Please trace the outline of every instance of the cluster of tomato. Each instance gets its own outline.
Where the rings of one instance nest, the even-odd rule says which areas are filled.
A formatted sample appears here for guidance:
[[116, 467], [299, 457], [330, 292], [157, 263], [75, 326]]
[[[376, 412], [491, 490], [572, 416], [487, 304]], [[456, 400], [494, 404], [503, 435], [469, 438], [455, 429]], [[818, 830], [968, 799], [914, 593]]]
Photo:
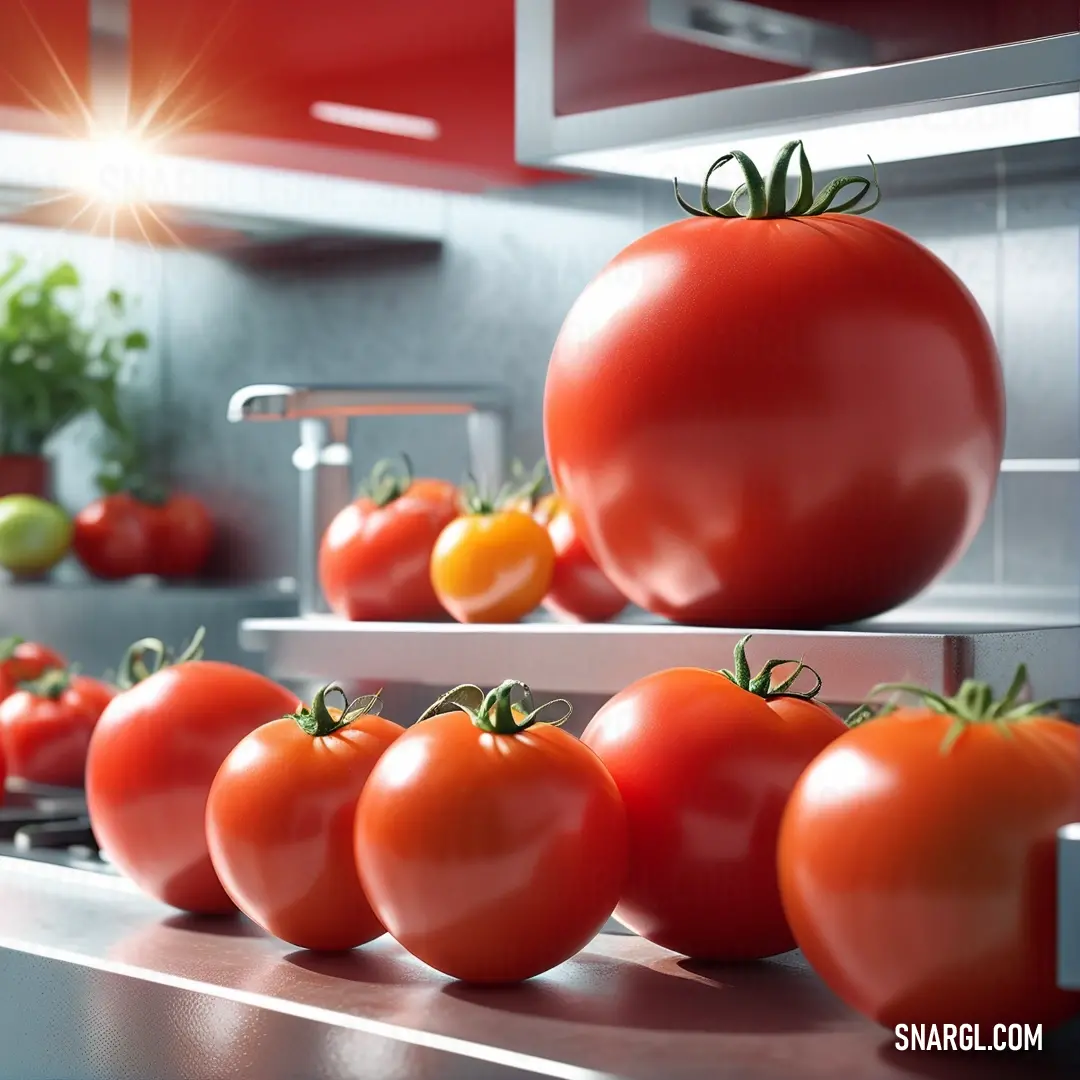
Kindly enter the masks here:
[[[452, 977], [475, 982], [518, 982], [546, 971], [583, 949], [611, 915], [658, 946], [705, 961], [750, 961], [799, 947], [826, 983], [848, 1004], [882, 1023], [1058, 1023], [1080, 1010], [1080, 996], [1055, 987], [1055, 832], [1080, 816], [1080, 730], [1043, 703], [1021, 704], [1025, 670], [998, 701], [986, 685], [968, 681], [951, 699], [908, 686], [874, 687], [868, 701], [890, 691], [916, 695], [917, 705], [864, 708], [845, 720], [817, 700], [822, 680], [801, 662], [771, 660], [753, 675], [742, 640], [731, 671], [668, 668], [633, 683], [601, 707], [578, 739], [560, 726], [570, 713], [566, 701], [535, 703], [527, 687], [510, 679], [487, 693], [472, 684], [453, 687], [407, 728], [381, 716], [379, 695], [334, 705], [336, 686], [321, 689], [308, 708], [288, 690], [245, 668], [203, 660], [198, 639], [175, 660], [157, 640], [133, 645], [89, 741], [85, 788], [94, 832], [111, 861], [153, 898], [201, 915], [242, 911], [268, 932], [302, 949], [349, 950], [388, 933], [419, 960]], [[30, 673], [26, 646], [6, 659], [9, 679]], [[0, 708], [5, 748], [11, 749], [10, 698]], [[808, 673], [815, 685], [795, 689]]]
[[554, 616], [569, 621], [605, 622], [623, 610], [628, 602], [597, 566], [581, 541], [568, 510], [554, 494], [536, 498], [544, 475], [538, 470], [531, 480], [509, 485], [496, 497], [486, 498], [474, 489], [460, 490], [448, 481], [413, 477], [408, 458], [402, 457], [404, 468], [396, 472], [391, 461], [378, 462], [357, 499], [338, 514], [324, 535], [319, 554], [319, 576], [324, 593], [333, 611], [352, 621], [429, 620], [450, 616], [462, 623], [504, 623], [517, 621], [542, 604]]
[[75, 516], [72, 547], [82, 566], [98, 579], [115, 580], [148, 574], [170, 579], [194, 577], [204, 569], [211, 553], [215, 532], [212, 518], [205, 504], [194, 495], [175, 493], [160, 501], [150, 501], [125, 491], [103, 495], [89, 504]]

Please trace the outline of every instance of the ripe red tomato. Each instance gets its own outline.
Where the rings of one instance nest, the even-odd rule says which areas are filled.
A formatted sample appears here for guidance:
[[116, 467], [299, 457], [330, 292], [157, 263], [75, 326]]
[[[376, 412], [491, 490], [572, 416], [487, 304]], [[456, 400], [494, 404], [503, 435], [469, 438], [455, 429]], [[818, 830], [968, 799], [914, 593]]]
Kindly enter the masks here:
[[444, 616], [431, 582], [430, 558], [438, 536], [459, 514], [457, 487], [445, 480], [412, 478], [407, 458], [403, 477], [393, 474], [389, 460], [377, 463], [362, 495], [336, 516], [323, 537], [319, 554], [319, 572], [322, 589], [333, 611], [352, 621], [423, 620]]
[[460, 687], [446, 695], [385, 752], [368, 777], [356, 814], [356, 858], [364, 889], [377, 916], [394, 938], [418, 959], [454, 978], [475, 982], [514, 982], [528, 979], [563, 962], [587, 944], [609, 917], [623, 884], [626, 866], [626, 821], [618, 791], [598, 759], [575, 738], [551, 724], [540, 722], [526, 692], [521, 713], [511, 709], [511, 694], [518, 683], [506, 682], [486, 696], [477, 687]]
[[1056, 830], [1080, 818], [1080, 727], [1053, 716], [1037, 716], [1039, 706], [1014, 706], [1027, 674], [1021, 671], [1003, 706], [996, 710], [988, 688], [969, 683], [950, 701], [922, 692], [926, 705], [902, 709], [857, 726], [822, 752], [796, 786], [783, 818], [778, 853], [782, 901], [799, 946], [823, 980], [850, 1006], [888, 1027], [901, 1023], [979, 1023], [986, 1031], [995, 1023], [1055, 1024], [1080, 1011], [1080, 995], [1056, 987]]
[[205, 567], [212, 551], [215, 532], [214, 522], [205, 504], [196, 496], [175, 492], [159, 505], [147, 505], [152, 531], [152, 545], [149, 564], [151, 572], [167, 579], [197, 576]]
[[903, 233], [879, 222], [838, 212], [806, 217], [769, 205], [761, 179], [749, 185], [760, 218], [700, 216], [662, 227], [628, 246], [587, 287], [564, 321], [550, 361], [545, 389], [544, 430], [554, 480], [598, 566], [631, 601], [657, 614], [685, 622], [730, 626], [810, 627], [845, 623], [878, 614], [912, 597], [964, 551], [982, 521], [994, 490], [1004, 443], [1004, 385], [991, 331], [970, 292], [937, 257]]
[[771, 670], [781, 662], [771, 661], [758, 678], [752, 678], [743, 653], [746, 638], [737, 647], [735, 673], [689, 668], [668, 669], [637, 681], [607, 702], [586, 727], [581, 739], [606, 765], [622, 794], [629, 822], [629, 876], [615, 915], [624, 925], [666, 949], [700, 959], [738, 961], [767, 957], [792, 949], [795, 943], [782, 910], [777, 881], [775, 843], [784, 804], [801, 772], [824, 747], [847, 730], [841, 718], [811, 700], [773, 696], [786, 685], [771, 687]]
[[83, 787], [88, 748], [94, 728], [101, 714], [117, 693], [117, 688], [98, 680], [55, 669], [7, 697], [0, 705], [0, 731], [8, 775], [20, 778], [28, 783], [64, 787]]
[[33, 642], [28, 642], [18, 637], [10, 637], [0, 641], [0, 702], [18, 689], [20, 683], [36, 680], [50, 669], [62, 669], [67, 667], [67, 661], [62, 655], [46, 646]]
[[536, 608], [548, 592], [554, 571], [555, 552], [547, 531], [526, 512], [477, 501], [468, 513], [451, 522], [440, 534], [431, 555], [430, 572], [432, 585], [441, 604], [459, 623], [501, 623], [516, 622]]
[[73, 549], [80, 562], [89, 573], [103, 579], [120, 579], [152, 572], [155, 531], [152, 508], [124, 491], [103, 496], [91, 503], [76, 515], [74, 520]]
[[[104, 711], [91, 738], [86, 776], [88, 810], [96, 838], [114, 864], [148, 894], [175, 907], [201, 914], [228, 913], [236, 909], [215, 875], [205, 840], [206, 799], [218, 768], [239, 740], [260, 725], [297, 711], [301, 704], [294, 694], [258, 673], [230, 664], [192, 659], [158, 669], [116, 697]], [[161, 663], [166, 653], [160, 642], [145, 641], [138, 646], [155, 650]]]
[[556, 555], [551, 584], [542, 605], [559, 618], [570, 621], [602, 622], [614, 617], [626, 607], [627, 601], [598, 567], [585, 547], [569, 512], [563, 505], [542, 500], [534, 517], [547, 528]]
[[356, 804], [368, 775], [380, 756], [403, 731], [398, 725], [377, 715], [378, 697], [361, 699], [342, 710], [327, 708], [325, 697], [336, 685], [318, 691], [310, 708], [266, 724], [244, 737], [226, 758], [215, 779], [207, 803], [207, 839], [213, 865], [225, 889], [241, 911], [268, 932], [300, 948], [333, 951], [350, 949], [382, 935], [384, 930], [366, 900], [357, 873], [353, 841]]

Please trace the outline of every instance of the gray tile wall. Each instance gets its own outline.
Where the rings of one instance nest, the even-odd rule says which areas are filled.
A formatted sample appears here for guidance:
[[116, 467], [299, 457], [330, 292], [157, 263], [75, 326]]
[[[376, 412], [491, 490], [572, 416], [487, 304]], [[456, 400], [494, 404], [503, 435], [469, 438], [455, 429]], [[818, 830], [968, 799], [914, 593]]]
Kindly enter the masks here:
[[[258, 272], [194, 252], [158, 253], [27, 230], [0, 229], [0, 249], [28, 250], [40, 259], [65, 254], [83, 267], [96, 288], [113, 281], [138, 292], [155, 347], [135, 380], [136, 395], [155, 434], [172, 440], [163, 452], [176, 482], [206, 492], [224, 526], [215, 571], [222, 577], [253, 579], [294, 573], [296, 477], [289, 460], [297, 439], [292, 424], [228, 426], [223, 413], [230, 392], [248, 382], [297, 379], [382, 382], [495, 380], [510, 386], [514, 400], [513, 450], [527, 461], [541, 456], [540, 403], [547, 356], [564, 314], [591, 276], [630, 240], [678, 215], [666, 185], [596, 182], [514, 194], [449, 199], [446, 249], [437, 257], [378, 253], [350, 266]], [[956, 194], [909, 195], [884, 202], [877, 216], [914, 234], [953, 267], [984, 307], [1001, 345], [1009, 396], [1009, 457], [1080, 458], [1080, 328], [1080, 172], [1064, 180], [1020, 182]], [[1004, 477], [994, 512], [950, 580], [1074, 588], [1080, 580], [1080, 473], [1015, 474]], [[355, 424], [354, 448], [359, 465], [406, 447], [422, 471], [460, 479], [466, 463], [463, 431], [455, 420], [406, 419]], [[87, 430], [79, 430], [60, 440], [61, 497], [73, 506], [88, 496]]]

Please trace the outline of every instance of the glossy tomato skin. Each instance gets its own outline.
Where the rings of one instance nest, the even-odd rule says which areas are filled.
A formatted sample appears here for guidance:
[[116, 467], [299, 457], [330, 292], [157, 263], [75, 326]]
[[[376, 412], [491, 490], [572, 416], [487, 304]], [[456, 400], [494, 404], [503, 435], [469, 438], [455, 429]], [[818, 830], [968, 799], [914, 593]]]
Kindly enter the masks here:
[[517, 735], [483, 734], [464, 713], [447, 713], [414, 725], [384, 754], [371, 773], [357, 807], [355, 856], [370, 904], [393, 937], [417, 958], [452, 978], [479, 983], [517, 982], [547, 971], [582, 949], [602, 927], [617, 901], [626, 870], [626, 819], [617, 789], [598, 759], [562, 729], [540, 723]]
[[153, 508], [126, 493], [116, 493], [97, 499], [77, 514], [74, 520], [73, 549], [79, 561], [88, 572], [101, 579], [120, 579], [152, 572], [156, 528]]
[[67, 667], [67, 662], [64, 656], [49, 647], [33, 642], [21, 641], [11, 645], [6, 658], [0, 661], [0, 702], [16, 691], [20, 683], [34, 681], [50, 669], [63, 669]]
[[829, 747], [809, 768], [796, 787], [783, 820], [778, 855], [783, 903], [800, 948], [823, 980], [850, 1006], [888, 1027], [901, 1023], [978, 1023], [987, 1031], [994, 1023], [1057, 1023], [1080, 1011], [1080, 995], [1056, 988], [1056, 829], [1080, 818], [1080, 728], [1061, 720], [1038, 719], [1010, 725], [1011, 738], [989, 723], [970, 726], [946, 753], [941, 750], [950, 719], [930, 712], [907, 709], [862, 724]]
[[626, 607], [626, 599], [602, 572], [586, 549], [570, 513], [561, 507], [552, 514], [546, 526], [554, 548], [555, 560], [551, 584], [543, 602], [544, 607], [559, 618], [568, 621], [601, 622], [612, 618]]
[[583, 293], [565, 320], [549, 365], [544, 402], [545, 441], [554, 479], [598, 565], [631, 601], [652, 612], [684, 622], [732, 626], [810, 627], [848, 622], [885, 611], [916, 594], [963, 551], [984, 519], [1004, 448], [1003, 380], [990, 329], [969, 292], [940, 260], [901, 232], [866, 217], [826, 214], [809, 220], [689, 219], [661, 228], [626, 248]]
[[795, 943], [782, 910], [776, 872], [776, 838], [785, 802], [802, 770], [822, 749], [846, 730], [840, 718], [817, 706], [771, 708], [769, 702], [735, 686], [718, 673], [696, 668], [668, 669], [635, 682], [604, 705], [587, 726], [581, 738], [605, 764], [622, 793], [629, 825], [629, 875], [615, 916], [628, 927], [664, 948], [698, 959], [741, 962], [789, 951]]
[[487, 514], [471, 514], [458, 517], [442, 531], [433, 549], [430, 569], [432, 585], [442, 605], [459, 623], [505, 623], [517, 621], [535, 609], [547, 594], [554, 573], [555, 552], [547, 531], [528, 514], [515, 508]]
[[101, 714], [118, 692], [114, 686], [89, 677], [75, 676], [55, 698], [20, 689], [0, 703], [0, 731], [8, 773], [29, 783], [63, 787], [83, 787], [88, 748], [94, 728]]
[[334, 519], [322, 539], [319, 555], [319, 575], [323, 591], [333, 611], [352, 621], [427, 620], [445, 616], [431, 582], [430, 566], [432, 551], [440, 534], [459, 514], [457, 489], [449, 482], [433, 479], [414, 480], [403, 494], [381, 507], [371, 498], [361, 497], [342, 510]]
[[304, 732], [291, 717], [272, 721], [243, 738], [219, 769], [207, 801], [207, 840], [213, 864], [227, 893], [245, 914], [273, 935], [301, 948], [325, 951], [348, 950], [385, 933], [363, 894], [357, 873], [353, 841], [356, 805], [371, 768], [403, 730], [387, 718], [363, 715], [338, 731], [317, 737]]
[[86, 782], [89, 813], [96, 838], [115, 865], [149, 895], [180, 909], [202, 914], [223, 914], [236, 910], [214, 873], [206, 843], [205, 819], [207, 795], [219, 767], [236, 744], [258, 726], [296, 711], [301, 704], [294, 694], [258, 673], [226, 663], [195, 661], [168, 667], [119, 695], [104, 711], [91, 739]]
[[193, 495], [174, 492], [163, 504], [146, 506], [152, 528], [151, 572], [167, 579], [195, 577], [204, 570], [212, 552], [215, 533], [213, 518], [203, 501]]

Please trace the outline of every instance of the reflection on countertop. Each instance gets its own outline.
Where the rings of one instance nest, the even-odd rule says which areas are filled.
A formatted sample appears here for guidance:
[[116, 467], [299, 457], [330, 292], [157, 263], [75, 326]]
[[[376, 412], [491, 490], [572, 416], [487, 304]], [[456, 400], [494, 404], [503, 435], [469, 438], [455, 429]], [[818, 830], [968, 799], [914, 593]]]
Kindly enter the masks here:
[[[1075, 1076], [1080, 1068], [1080, 1030], [1076, 1024], [1047, 1036], [1043, 1051], [1020, 1054], [896, 1052], [889, 1033], [851, 1012], [818, 981], [797, 952], [756, 964], [717, 966], [688, 961], [635, 937], [601, 934], [579, 957], [519, 987], [489, 988], [458, 984], [427, 969], [386, 938], [348, 954], [329, 955], [301, 952], [266, 936], [244, 919], [209, 919], [180, 915], [142, 897], [122, 879], [0, 858], [0, 943], [6, 951], [0, 975], [7, 998], [52, 1003], [34, 1010], [42, 1042], [58, 1041], [49, 1013], [67, 1008], [63, 996], [77, 994], [81, 1028], [97, 1033], [81, 1043], [80, 1076], [126, 1077], [120, 1058], [163, 1080], [195, 1075], [291, 1080], [298, 1075], [339, 1080], [376, 1076], [385, 1080], [549, 1076], [580, 1080], [705, 1080], [837, 1077], [877, 1080], [913, 1075], [952, 1080]], [[35, 1052], [33, 1033], [16, 1041], [25, 1076], [42, 1075], [42, 1060], [56, 1070], [56, 1047]]]

